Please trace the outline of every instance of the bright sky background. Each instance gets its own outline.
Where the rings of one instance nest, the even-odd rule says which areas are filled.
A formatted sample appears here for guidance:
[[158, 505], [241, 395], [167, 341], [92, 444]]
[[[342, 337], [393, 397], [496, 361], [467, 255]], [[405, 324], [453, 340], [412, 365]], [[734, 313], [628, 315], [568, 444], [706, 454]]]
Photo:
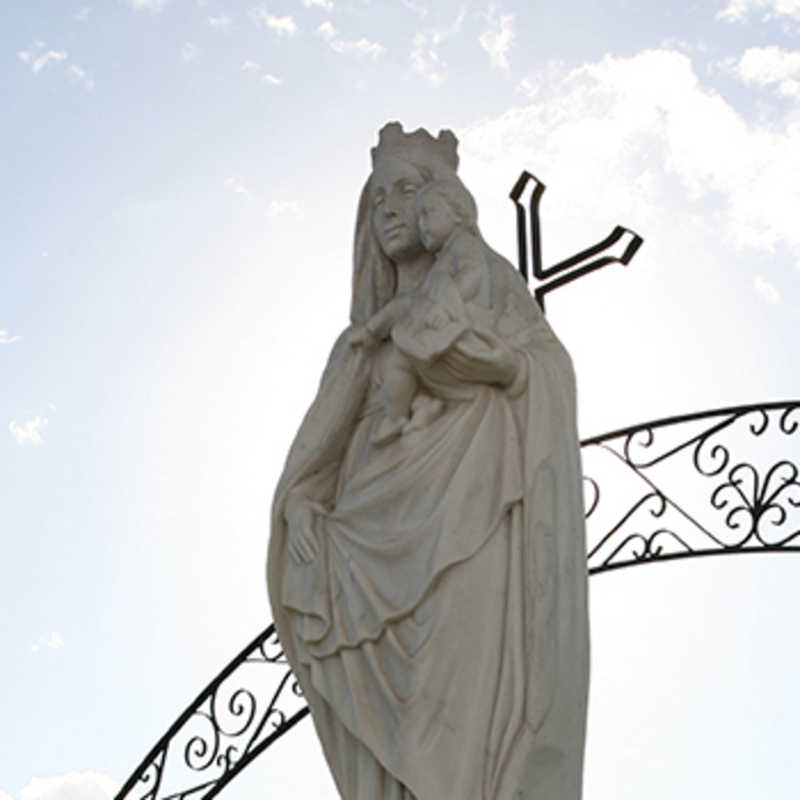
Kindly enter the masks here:
[[[409, 129], [451, 127], [461, 139], [462, 176], [477, 198], [486, 240], [514, 259], [514, 217], [506, 195], [522, 168], [531, 169], [549, 186], [542, 205], [545, 258], [550, 263], [604, 237], [616, 222], [636, 229], [647, 241], [629, 269], [613, 267], [550, 297], [548, 316], [573, 354], [579, 380], [580, 432], [585, 437], [651, 418], [725, 405], [799, 397], [797, 334], [800, 279], [800, 0], [645, 1], [573, 0], [487, 4], [423, 0], [101, 0], [5, 2], [0, 11], [0, 134], [4, 191], [0, 197], [0, 583], [2, 615], [0, 800], [106, 800], [191, 698], [270, 618], [263, 577], [271, 496], [293, 433], [311, 399], [330, 346], [347, 321], [352, 240], [357, 200], [380, 125], [397, 118]], [[593, 671], [585, 800], [783, 799], [796, 793], [799, 556], [759, 556], [647, 567], [592, 579]], [[233, 798], [335, 797], [308, 720], [225, 791]]]

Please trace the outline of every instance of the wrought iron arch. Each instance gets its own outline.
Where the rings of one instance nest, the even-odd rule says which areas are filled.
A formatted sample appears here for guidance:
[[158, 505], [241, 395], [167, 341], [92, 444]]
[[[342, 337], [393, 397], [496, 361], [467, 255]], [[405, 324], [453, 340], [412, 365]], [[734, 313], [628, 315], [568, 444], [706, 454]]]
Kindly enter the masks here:
[[[800, 552], [800, 472], [797, 455], [800, 436], [800, 399], [709, 410], [645, 422], [582, 441], [588, 546], [587, 561], [590, 576], [627, 567], [681, 559], [731, 554]], [[257, 635], [201, 692], [154, 745], [117, 794], [114, 800], [211, 800], [249, 764], [309, 713], [280, 645], [273, 624]], [[544, 294], [611, 263], [627, 264], [643, 242], [637, 234], [617, 226], [607, 238], [550, 268], [542, 268], [538, 207], [545, 186], [525, 171], [510, 194], [516, 206], [520, 270], [527, 281], [527, 238], [522, 194], [530, 186], [529, 216], [534, 277], [540, 282], [533, 293], [543, 309]], [[614, 247], [623, 251], [617, 255], [609, 254]]]

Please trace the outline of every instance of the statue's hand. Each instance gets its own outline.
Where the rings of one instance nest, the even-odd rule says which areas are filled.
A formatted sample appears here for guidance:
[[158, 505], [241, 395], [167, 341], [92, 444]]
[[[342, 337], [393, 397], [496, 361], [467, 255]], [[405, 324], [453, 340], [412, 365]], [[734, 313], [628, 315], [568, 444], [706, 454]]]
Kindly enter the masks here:
[[444, 309], [438, 307], [434, 307], [427, 316], [425, 320], [426, 326], [435, 330], [440, 330], [446, 326], [451, 319]]
[[327, 514], [327, 509], [320, 504], [312, 501], [294, 503], [292, 508], [286, 512], [286, 519], [288, 526], [288, 546], [289, 554], [296, 565], [308, 563], [314, 559], [318, 553], [319, 546], [314, 528], [316, 514]]
[[352, 348], [362, 347], [368, 350], [372, 349], [379, 343], [378, 338], [367, 326], [355, 326], [350, 331], [348, 340], [349, 344]]

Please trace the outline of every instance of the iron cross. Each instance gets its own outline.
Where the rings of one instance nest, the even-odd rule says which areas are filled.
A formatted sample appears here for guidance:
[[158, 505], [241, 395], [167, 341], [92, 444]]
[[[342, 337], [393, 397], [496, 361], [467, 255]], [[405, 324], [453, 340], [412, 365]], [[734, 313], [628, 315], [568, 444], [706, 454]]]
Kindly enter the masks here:
[[[533, 293], [543, 312], [545, 310], [544, 297], [547, 293], [585, 275], [612, 263], [628, 264], [644, 241], [639, 235], [627, 228], [616, 226], [607, 238], [548, 268], [542, 267], [541, 250], [541, 233], [539, 217], [539, 205], [546, 186], [528, 171], [523, 171], [509, 195], [516, 206], [519, 271], [528, 283], [528, 252], [525, 219], [526, 209], [520, 200], [529, 183], [533, 185], [528, 207], [531, 244], [531, 259], [533, 263], [533, 275], [539, 282], [563, 273], [558, 277], [538, 285]], [[620, 241], [622, 250], [621, 255], [611, 255], [606, 253]]]

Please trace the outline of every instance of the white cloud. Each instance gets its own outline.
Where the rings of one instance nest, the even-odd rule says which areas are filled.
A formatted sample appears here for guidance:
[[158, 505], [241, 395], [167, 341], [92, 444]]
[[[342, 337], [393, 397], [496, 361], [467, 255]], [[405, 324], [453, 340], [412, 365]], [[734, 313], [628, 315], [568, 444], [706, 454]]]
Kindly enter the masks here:
[[79, 65], [74, 64], [70, 64], [67, 69], [68, 75], [75, 81], [85, 86], [86, 89], [90, 91], [94, 89], [94, 81], [91, 75]]
[[754, 279], [754, 287], [757, 294], [766, 302], [773, 305], [780, 302], [780, 294], [777, 288], [770, 282], [758, 274]]
[[486, 16], [490, 26], [479, 38], [479, 43], [489, 56], [491, 66], [509, 72], [508, 52], [514, 39], [513, 14], [499, 14], [496, 4], [490, 4]]
[[18, 336], [11, 336], [8, 331], [4, 329], [0, 329], [0, 344], [9, 344], [17, 341], [22, 337]]
[[746, 50], [738, 62], [733, 62], [733, 69], [745, 84], [765, 86], [775, 85], [780, 95], [800, 98], [800, 51], [787, 51], [773, 45], [766, 47], [753, 47]]
[[317, 29], [317, 33], [324, 39], [327, 41], [333, 40], [336, 36], [336, 29], [332, 23], [327, 21], [320, 24]]
[[295, 35], [298, 29], [296, 24], [291, 16], [277, 16], [270, 13], [263, 8], [256, 8], [251, 11], [251, 16], [257, 23], [266, 27], [281, 36], [291, 36]]
[[229, 16], [224, 13], [222, 13], [216, 16], [210, 16], [207, 18], [207, 22], [210, 27], [221, 30], [227, 30], [230, 28], [232, 20]]
[[112, 800], [121, 786], [109, 776], [102, 773], [90, 771], [80, 773], [72, 772], [57, 776], [42, 778], [34, 777], [20, 792], [19, 800]]
[[253, 195], [249, 190], [237, 176], [231, 176], [226, 178], [224, 182], [225, 188], [236, 194], [240, 194], [249, 199], [253, 199]]
[[13, 800], [12, 796], [6, 792], [4, 790], [0, 789], [0, 800]]
[[781, 16], [787, 16], [796, 20], [800, 20], [800, 0], [731, 0], [728, 5], [717, 13], [717, 18], [730, 22], [742, 21], [752, 12], [758, 10], [763, 12], [763, 19], [766, 20]]
[[32, 652], [37, 652], [44, 648], [51, 649], [60, 649], [64, 644], [62, 636], [59, 632], [54, 631], [46, 636], [40, 636], [36, 642], [31, 647]]
[[269, 73], [265, 73], [262, 79], [263, 81], [268, 83], [272, 85], [279, 85], [282, 83], [282, 79], [274, 75]]
[[74, 82], [83, 85], [86, 89], [91, 91], [94, 87], [94, 81], [91, 75], [80, 65], [68, 63], [68, 51], [48, 49], [46, 43], [40, 40], [35, 40], [27, 50], [19, 51], [17, 55], [19, 59], [30, 66], [33, 73], [37, 74], [50, 64], [63, 63], [68, 77]]
[[800, 227], [797, 223], [797, 210], [800, 206], [800, 183], [786, 177], [800, 174], [800, 125], [768, 126], [747, 122], [723, 97], [701, 85], [688, 56], [673, 50], [646, 50], [628, 58], [607, 57], [571, 70], [529, 77], [530, 104], [510, 110], [495, 121], [470, 128], [462, 139], [462, 147], [498, 169], [498, 154], [502, 154], [503, 165], [536, 164], [552, 182], [572, 190], [572, 208], [580, 208], [587, 187], [594, 187], [605, 207], [615, 208], [615, 216], [643, 229], [666, 199], [686, 206], [699, 201], [714, 203], [714, 234], [737, 247], [751, 247], [771, 252], [780, 244], [800, 256]]
[[436, 31], [422, 31], [415, 34], [412, 41], [411, 60], [412, 68], [433, 86], [437, 87], [441, 85], [445, 79], [446, 73], [446, 63], [441, 57], [437, 47], [441, 40]]
[[13, 419], [9, 424], [9, 430], [19, 445], [23, 445], [27, 443], [36, 444], [42, 444], [42, 439], [41, 432], [48, 422], [47, 418], [37, 416], [24, 422], [20, 425]]
[[243, 62], [241, 66], [241, 71], [250, 71], [252, 72], [261, 71], [262, 67], [259, 63], [253, 60], [248, 59]]
[[339, 37], [336, 28], [328, 21], [320, 24], [317, 28], [317, 32], [330, 46], [336, 52], [342, 54], [353, 54], [367, 56], [376, 59], [386, 52], [386, 48], [379, 43], [371, 41], [363, 37], [357, 40], [346, 40]]
[[427, 17], [428, 9], [414, 0], [402, 0], [403, 5], [408, 9], [418, 15], [421, 19]]
[[66, 60], [68, 56], [67, 52], [63, 50], [56, 51], [51, 49], [43, 52], [45, 46], [44, 42], [35, 41], [28, 50], [18, 52], [18, 58], [25, 63], [29, 64], [33, 73], [37, 74], [46, 66], [50, 63], [57, 63]]
[[462, 8], [453, 25], [445, 29], [429, 29], [415, 33], [412, 42], [410, 57], [412, 69], [420, 75], [434, 87], [440, 86], [446, 78], [447, 66], [439, 51], [439, 46], [448, 39], [459, 32], [466, 13]]
[[181, 56], [184, 62], [188, 63], [194, 60], [198, 53], [198, 49], [196, 45], [190, 42], [185, 42], [181, 49]]
[[367, 56], [376, 59], [382, 55], [387, 50], [384, 46], [377, 42], [373, 42], [363, 37], [357, 40], [351, 40], [333, 39], [329, 44], [335, 52], [345, 54], [352, 53]]
[[74, 19], [79, 22], [86, 22], [88, 19], [90, 11], [90, 7], [86, 6], [82, 6], [74, 15]]
[[161, 11], [167, 4], [168, 0], [129, 0], [130, 5], [137, 10], [144, 9], [155, 13]]
[[272, 200], [267, 208], [266, 215], [269, 217], [276, 217], [286, 215], [290, 215], [299, 217], [301, 214], [300, 204], [296, 201], [292, 201], [280, 200], [282, 201]]
[[332, 0], [303, 0], [303, 5], [308, 8], [314, 6], [319, 7], [327, 11], [333, 10], [334, 5]]

